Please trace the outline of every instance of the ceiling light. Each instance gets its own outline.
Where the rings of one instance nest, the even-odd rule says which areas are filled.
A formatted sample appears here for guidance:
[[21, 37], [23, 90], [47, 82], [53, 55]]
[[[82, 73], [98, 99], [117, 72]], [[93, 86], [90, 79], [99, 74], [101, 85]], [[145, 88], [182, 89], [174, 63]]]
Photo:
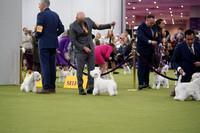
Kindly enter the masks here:
[[134, 23], [134, 21], [131, 22]]
[[135, 17], [135, 15], [131, 16], [134, 17]]
[[128, 22], [125, 23], [128, 24]]
[[151, 12], [148, 13], [151, 14]]
[[182, 14], [181, 17], [183, 17]]
[[181, 5], [182, 8], [185, 6]]
[[183, 13], [180, 14], [183, 15]]
[[169, 12], [172, 13], [172, 11]]
[[135, 7], [132, 8], [135, 9]]
[[174, 19], [172, 19], [172, 23], [174, 26]]
[[127, 17], [124, 18], [127, 19]]
[[154, 5], [155, 4], [158, 2], [154, 1]]
[[137, 0], [140, 2], [141, 2], [141, 0]]
[[171, 10], [171, 8], [168, 9]]
[[127, 4], [130, 5], [130, 3]]
[[173, 14], [170, 15], [173, 16]]
[[148, 8], [145, 9], [148, 11]]
[[159, 8], [159, 6], [156, 6], [156, 8]]

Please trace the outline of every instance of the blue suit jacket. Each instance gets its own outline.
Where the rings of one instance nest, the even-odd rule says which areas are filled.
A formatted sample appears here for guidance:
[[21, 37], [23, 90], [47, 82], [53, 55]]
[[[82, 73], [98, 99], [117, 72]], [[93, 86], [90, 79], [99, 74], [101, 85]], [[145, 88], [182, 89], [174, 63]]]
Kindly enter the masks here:
[[192, 74], [196, 71], [199, 71], [200, 69], [200, 68], [195, 68], [194, 62], [195, 63], [196, 61], [200, 61], [200, 44], [196, 42], [194, 43], [194, 47], [195, 55], [193, 54], [192, 53], [189, 49], [185, 41], [181, 43], [176, 46], [174, 52], [172, 59], [172, 62], [176, 70], [179, 66], [185, 71], [186, 75], [186, 76], [182, 77], [187, 79], [189, 79], [187, 80], [191, 79]]
[[138, 38], [136, 46], [137, 53], [138, 51], [141, 55], [145, 55], [147, 56], [151, 55], [153, 51], [152, 48], [152, 44], [149, 44], [148, 42], [149, 40], [153, 40], [158, 42], [158, 44], [161, 43], [161, 39], [158, 36], [157, 29], [156, 31], [156, 27], [155, 24], [152, 28], [153, 32], [154, 30], [154, 35], [153, 37], [150, 31], [145, 22], [144, 22], [138, 27], [137, 31], [138, 30], [137, 36]]
[[57, 36], [59, 36], [63, 31], [64, 33], [64, 27], [57, 14], [58, 13], [56, 13], [52, 11], [48, 8], [45, 9], [45, 10], [39, 13], [38, 12], [37, 19], [37, 30], [35, 35], [38, 39], [39, 49], [48, 48], [57, 48], [58, 46], [58, 40]]

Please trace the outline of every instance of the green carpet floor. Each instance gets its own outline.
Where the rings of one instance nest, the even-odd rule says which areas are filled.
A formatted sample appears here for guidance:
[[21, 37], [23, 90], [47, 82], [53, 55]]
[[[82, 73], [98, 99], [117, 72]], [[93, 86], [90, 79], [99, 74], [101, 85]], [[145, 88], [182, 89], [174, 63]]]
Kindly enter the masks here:
[[[174, 81], [170, 81], [170, 89], [160, 88], [159, 90], [153, 89], [146, 89], [136, 92], [128, 92], [127, 90], [133, 88], [133, 80], [132, 75], [123, 75], [123, 71], [121, 68], [118, 75], [113, 75], [118, 85], [118, 96], [111, 97], [107, 94], [96, 96], [89, 95], [83, 96], [78, 95], [78, 91], [73, 89], [66, 89], [62, 88], [62, 83], [56, 83], [59, 87], [56, 94], [44, 95], [39, 95], [32, 93], [20, 92], [20, 86], [0, 86], [0, 133], [200, 133], [200, 102], [188, 99], [184, 102], [176, 101], [171, 97], [169, 95], [174, 85]], [[173, 71], [168, 72], [168, 76], [173, 77]], [[153, 73], [151, 73], [151, 86], [153, 81]]]

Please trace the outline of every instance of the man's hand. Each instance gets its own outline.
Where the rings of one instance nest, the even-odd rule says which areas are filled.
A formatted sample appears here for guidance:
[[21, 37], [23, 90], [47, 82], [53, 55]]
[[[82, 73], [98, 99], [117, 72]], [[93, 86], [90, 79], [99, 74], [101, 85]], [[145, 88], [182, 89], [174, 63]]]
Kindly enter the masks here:
[[184, 75], [184, 70], [182, 69], [180, 69], [179, 72], [181, 75]]
[[110, 25], [111, 27], [116, 25], [116, 22], [112, 21], [114, 22], [110, 23]]
[[83, 48], [85, 52], [89, 54], [90, 53], [93, 51], [87, 47], [83, 46], [85, 47]]
[[152, 41], [152, 45], [157, 45], [157, 41]]
[[194, 63], [195, 65], [195, 67], [200, 67], [200, 62], [198, 61]]

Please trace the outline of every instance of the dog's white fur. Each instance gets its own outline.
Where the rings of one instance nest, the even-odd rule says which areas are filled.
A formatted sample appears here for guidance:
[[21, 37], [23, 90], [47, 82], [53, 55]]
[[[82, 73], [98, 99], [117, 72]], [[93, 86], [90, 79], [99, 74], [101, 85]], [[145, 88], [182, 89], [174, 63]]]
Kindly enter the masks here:
[[176, 87], [175, 88], [175, 92], [176, 96], [173, 98], [176, 100], [184, 101], [187, 97], [191, 97], [195, 100], [199, 101], [200, 99], [200, 73], [195, 73], [192, 75], [193, 81], [191, 82], [185, 83], [181, 83], [182, 75], [179, 76], [178, 82]]
[[125, 63], [123, 67], [124, 67], [124, 74], [131, 74], [130, 67]]
[[70, 67], [69, 70], [70, 71], [72, 75], [77, 75], [77, 73], [76, 69], [75, 69], [72, 67]]
[[35, 92], [37, 91], [36, 85], [35, 87], [35, 82], [38, 81], [40, 81], [40, 73], [36, 71], [34, 73], [33, 71], [29, 77], [27, 72], [27, 74], [25, 79], [20, 88], [21, 91], [25, 91], [24, 90], [27, 92], [32, 92], [30, 91]]
[[67, 75], [73, 75], [72, 72], [69, 71], [65, 71], [64, 68], [61, 67], [57, 67], [57, 71], [58, 69], [60, 73], [59, 74], [59, 82], [65, 82], [65, 79]]
[[96, 95], [108, 92], [110, 96], [116, 96], [118, 94], [117, 89], [117, 85], [115, 81], [114, 80], [113, 76], [112, 76], [110, 72], [111, 79], [109, 80], [103, 79], [100, 77], [101, 73], [100, 69], [97, 67], [95, 67], [95, 69], [91, 71], [90, 70], [90, 74], [94, 79], [94, 86], [93, 95]]
[[162, 72], [168, 72], [169, 68], [169, 65], [166, 64], [162, 69]]
[[163, 88], [169, 88], [169, 84], [168, 79], [165, 78], [161, 76], [154, 72], [154, 77], [153, 84], [152, 88], [160, 89], [160, 85], [163, 85]]

